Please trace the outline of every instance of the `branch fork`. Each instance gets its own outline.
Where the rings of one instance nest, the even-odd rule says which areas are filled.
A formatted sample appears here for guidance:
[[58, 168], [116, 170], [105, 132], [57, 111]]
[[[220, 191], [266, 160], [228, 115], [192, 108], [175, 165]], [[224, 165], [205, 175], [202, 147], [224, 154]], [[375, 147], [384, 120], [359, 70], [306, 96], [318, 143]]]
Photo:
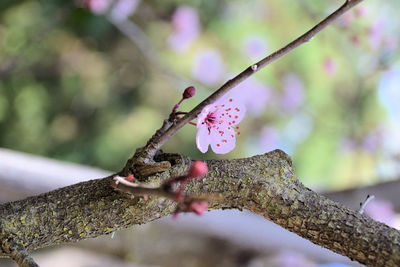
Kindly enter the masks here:
[[[158, 163], [154, 161], [154, 157], [161, 147], [180, 129], [195, 118], [202, 110], [207, 105], [213, 103], [233, 88], [254, 74], [267, 66], [281, 57], [287, 54], [301, 45], [308, 42], [317, 34], [346, 12], [364, 0], [346, 0], [343, 5], [308, 31], [296, 39], [280, 49], [274, 52], [258, 62], [251, 65], [235, 77], [228, 81], [184, 116], [178, 119], [175, 114], [176, 107], [167, 120], [165, 120], [162, 126], [147, 143], [144, 147], [137, 151], [132, 158], [128, 162], [125, 169], [140, 175], [140, 168], [148, 170], [154, 169], [155, 173], [168, 169], [168, 162]], [[189, 86], [184, 93], [189, 89]]]
[[199, 215], [202, 215], [205, 210], [207, 210], [208, 206], [207, 200], [212, 198], [205, 196], [201, 197], [195, 196], [186, 196], [184, 193], [185, 187], [190, 180], [203, 178], [207, 173], [208, 169], [206, 164], [201, 161], [194, 161], [191, 166], [187, 174], [181, 176], [173, 177], [165, 181], [159, 186], [155, 186], [143, 185], [129, 181], [127, 180], [134, 180], [133, 175], [126, 177], [122, 177], [118, 175], [114, 176], [111, 185], [116, 190], [131, 194], [134, 196], [140, 196], [146, 199], [150, 196], [156, 196], [165, 198], [176, 201], [178, 204], [175, 215], [179, 212], [194, 212]]

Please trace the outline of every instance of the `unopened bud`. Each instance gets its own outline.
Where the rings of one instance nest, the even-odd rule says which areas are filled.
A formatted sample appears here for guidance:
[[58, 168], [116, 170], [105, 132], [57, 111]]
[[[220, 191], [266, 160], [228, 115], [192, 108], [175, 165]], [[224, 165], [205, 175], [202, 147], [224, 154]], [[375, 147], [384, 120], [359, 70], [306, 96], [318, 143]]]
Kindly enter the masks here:
[[190, 204], [190, 210], [194, 212], [195, 213], [200, 216], [203, 215], [204, 212], [207, 211], [208, 207], [208, 203], [205, 201], [196, 201]]
[[189, 86], [191, 87], [188, 87], [184, 90], [183, 95], [183, 99], [187, 99], [193, 97], [195, 95], [196, 91], [196, 90], [194, 86]]
[[194, 161], [191, 166], [191, 167], [187, 176], [191, 178], [200, 178], [206, 175], [208, 171], [207, 165], [204, 162], [200, 161]]

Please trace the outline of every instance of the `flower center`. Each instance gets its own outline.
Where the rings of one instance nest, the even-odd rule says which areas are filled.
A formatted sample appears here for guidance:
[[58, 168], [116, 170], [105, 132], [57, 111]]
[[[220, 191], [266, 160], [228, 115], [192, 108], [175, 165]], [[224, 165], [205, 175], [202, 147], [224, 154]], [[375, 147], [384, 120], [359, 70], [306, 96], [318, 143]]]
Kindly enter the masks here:
[[209, 112], [211, 113], [208, 113], [203, 123], [205, 123], [209, 128], [212, 127], [216, 119], [216, 117], [214, 113], [213, 112]]

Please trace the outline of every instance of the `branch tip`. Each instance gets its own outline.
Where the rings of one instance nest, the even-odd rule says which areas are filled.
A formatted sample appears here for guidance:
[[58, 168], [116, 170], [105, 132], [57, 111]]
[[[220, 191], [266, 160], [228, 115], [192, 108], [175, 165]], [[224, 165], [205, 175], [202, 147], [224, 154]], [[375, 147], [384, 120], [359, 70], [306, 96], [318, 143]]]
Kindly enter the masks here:
[[373, 200], [376, 197], [373, 195], [367, 195], [366, 199], [363, 204], [363, 202], [360, 203], [360, 208], [359, 213], [362, 214], [364, 213], [365, 209], [369, 202]]

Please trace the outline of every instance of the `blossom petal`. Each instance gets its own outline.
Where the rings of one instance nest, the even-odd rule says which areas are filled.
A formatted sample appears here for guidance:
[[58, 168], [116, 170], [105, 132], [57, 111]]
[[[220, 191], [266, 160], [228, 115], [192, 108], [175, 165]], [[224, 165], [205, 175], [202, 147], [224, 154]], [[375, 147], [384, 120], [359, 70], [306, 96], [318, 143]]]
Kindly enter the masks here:
[[215, 105], [206, 105], [198, 116], [197, 119], [197, 128], [204, 127], [205, 127], [204, 123], [206, 118], [210, 112], [214, 109], [216, 109], [212, 107]]
[[224, 124], [222, 125], [220, 124], [218, 129], [216, 128], [211, 129], [211, 147], [214, 152], [218, 154], [225, 154], [229, 152], [234, 149], [235, 145], [235, 133], [232, 127], [228, 126]]
[[206, 125], [201, 125], [198, 129], [196, 136], [196, 144], [198, 148], [202, 153], [206, 153], [208, 149], [208, 147], [211, 141], [211, 136]]
[[246, 111], [246, 109], [244, 105], [234, 98], [227, 98], [224, 104], [221, 104], [219, 109], [217, 112], [217, 118], [223, 120], [230, 126], [236, 125], [242, 120], [245, 115]]
[[[208, 145], [210, 145], [213, 151], [218, 154], [224, 154], [230, 152], [235, 147], [236, 137], [235, 129], [239, 128], [237, 125], [243, 118], [246, 112], [244, 104], [237, 100], [236, 98], [224, 96], [216, 101], [215, 103], [208, 105], [204, 108], [197, 118], [197, 126], [198, 130], [196, 138], [196, 144], [200, 151], [204, 153], [208, 150]], [[239, 136], [240, 132], [237, 133]]]

